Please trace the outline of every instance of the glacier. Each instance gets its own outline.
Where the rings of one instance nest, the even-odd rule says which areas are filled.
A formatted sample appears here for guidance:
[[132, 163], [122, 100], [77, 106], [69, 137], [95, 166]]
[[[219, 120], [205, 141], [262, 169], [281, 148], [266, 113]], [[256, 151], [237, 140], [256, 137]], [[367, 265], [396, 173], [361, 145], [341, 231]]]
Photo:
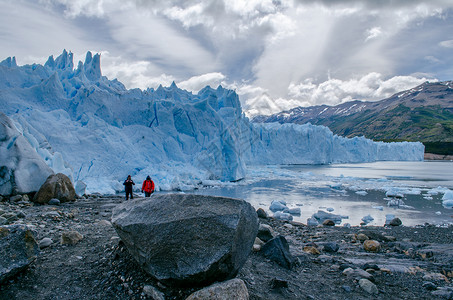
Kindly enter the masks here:
[[226, 182], [239, 180], [247, 177], [247, 166], [273, 164], [323, 164], [357, 162], [371, 162], [381, 160], [423, 160], [424, 146], [420, 143], [389, 143], [377, 142], [361, 137], [349, 139], [335, 135], [325, 126], [286, 124], [257, 124], [250, 122], [242, 110], [238, 95], [233, 91], [220, 86], [215, 89], [207, 86], [195, 94], [177, 87], [174, 82], [168, 87], [149, 88], [145, 90], [127, 88], [116, 79], [110, 80], [101, 73], [100, 54], [87, 53], [84, 62], [73, 63], [73, 54], [65, 50], [56, 59], [51, 55], [44, 65], [37, 64], [18, 66], [14, 57], [0, 62], [0, 111], [11, 118], [18, 132], [27, 140], [31, 147], [55, 173], [60, 172], [69, 176], [80, 192], [110, 194], [123, 190], [122, 182], [129, 173], [138, 183], [150, 174], [156, 184], [157, 190], [187, 190], [216, 181]]

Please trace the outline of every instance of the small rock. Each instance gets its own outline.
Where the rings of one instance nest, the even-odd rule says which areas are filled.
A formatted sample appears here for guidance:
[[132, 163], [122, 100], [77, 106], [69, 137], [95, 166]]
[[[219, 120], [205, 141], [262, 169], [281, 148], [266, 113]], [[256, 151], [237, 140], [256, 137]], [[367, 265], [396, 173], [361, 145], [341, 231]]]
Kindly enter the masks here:
[[312, 246], [305, 246], [303, 249], [304, 252], [309, 253], [315, 255], [320, 255], [320, 252], [316, 247]]
[[291, 269], [295, 262], [295, 258], [291, 254], [289, 250], [289, 246], [287, 240], [282, 236], [277, 236], [269, 241], [261, 247], [261, 253], [267, 258], [271, 260], [276, 262], [287, 269]]
[[23, 194], [25, 195], [22, 195], [22, 201], [27, 202], [31, 201], [30, 200], [28, 195], [27, 194]]
[[76, 231], [70, 231], [68, 232], [63, 232], [61, 238], [61, 244], [64, 245], [74, 245], [78, 243], [79, 241], [83, 239], [83, 235]]
[[10, 202], [17, 202], [21, 200], [22, 200], [22, 196], [20, 195], [17, 195], [10, 197]]
[[352, 289], [351, 287], [347, 285], [343, 285], [342, 287], [345, 292], [349, 293], [353, 290]]
[[424, 282], [422, 286], [426, 289], [430, 291], [432, 291], [437, 290], [437, 286], [433, 283], [428, 281], [426, 282]]
[[376, 271], [380, 270], [379, 266], [375, 264], [365, 263], [362, 269], [366, 270], [368, 269], [372, 269]]
[[372, 240], [366, 240], [363, 244], [365, 251], [370, 252], [379, 252], [381, 248], [380, 243], [378, 241]]
[[378, 294], [378, 290], [375, 284], [368, 280], [363, 278], [359, 280], [359, 286], [368, 293], [371, 294]]
[[163, 293], [158, 290], [154, 287], [150, 285], [145, 285], [143, 288], [143, 292], [145, 295], [151, 299], [156, 300], [165, 300], [165, 297]]
[[341, 273], [344, 275], [358, 279], [362, 279], [363, 278], [369, 280], [374, 280], [373, 276], [369, 273], [361, 269], [355, 269], [350, 267], [346, 269]]
[[249, 296], [247, 288], [244, 282], [241, 279], [236, 278], [223, 282], [217, 283], [202, 289], [193, 293], [186, 298], [186, 300], [206, 300], [227, 299], [244, 300], [248, 300]]
[[369, 240], [369, 237], [366, 235], [362, 233], [359, 233], [356, 238], [358, 240], [362, 242], [366, 240]]
[[270, 285], [272, 289], [284, 288], [288, 288], [288, 281], [281, 279], [277, 278], [273, 278], [271, 281]]
[[394, 218], [390, 221], [389, 225], [392, 226], [398, 226], [402, 225], [402, 221], [398, 218], [396, 218], [398, 217]]
[[3, 225], [7, 225], [8, 224], [8, 220], [5, 218], [1, 216], [0, 217], [0, 226]]
[[443, 287], [439, 287], [438, 289], [430, 293], [434, 296], [441, 298], [450, 300], [453, 299], [453, 290], [452, 290], [448, 288]]
[[102, 226], [112, 226], [111, 222], [107, 220], [102, 220], [98, 222], [97, 225]]
[[38, 245], [40, 249], [42, 249], [48, 247], [53, 243], [52, 239], [48, 238], [43, 238], [43, 239], [39, 241]]
[[260, 207], [257, 211], [257, 214], [259, 218], [267, 219], [268, 217], [268, 216], [265, 210], [261, 208]]
[[48, 204], [50, 205], [54, 205], [56, 206], [60, 205], [60, 200], [55, 198], [51, 198], [53, 199], [49, 200]]
[[326, 243], [322, 246], [324, 246], [323, 250], [326, 252], [333, 253], [337, 252], [339, 249], [339, 245], [335, 242], [328, 242], [330, 243]]
[[292, 224], [288, 223], [284, 224], [284, 226], [285, 228], [290, 229], [294, 228], [294, 226]]
[[20, 218], [26, 218], [26, 214], [24, 212], [20, 211], [17, 213], [17, 217]]
[[429, 281], [447, 281], [448, 283], [448, 278], [444, 275], [440, 273], [429, 273], [423, 276], [423, 278], [424, 280]]
[[265, 242], [266, 242], [274, 238], [274, 233], [272, 227], [266, 224], [260, 224], [258, 230], [257, 237], [261, 240]]
[[335, 222], [329, 219], [327, 219], [323, 221], [322, 225], [327, 226], [335, 226]]
[[384, 236], [384, 238], [388, 241], [392, 242], [396, 241], [396, 237], [392, 236]]

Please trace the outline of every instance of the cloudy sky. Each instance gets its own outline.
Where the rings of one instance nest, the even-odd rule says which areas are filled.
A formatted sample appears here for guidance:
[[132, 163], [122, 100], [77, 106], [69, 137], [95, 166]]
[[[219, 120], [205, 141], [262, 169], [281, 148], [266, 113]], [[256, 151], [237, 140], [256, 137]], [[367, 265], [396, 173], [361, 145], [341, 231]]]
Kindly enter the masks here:
[[236, 91], [249, 114], [276, 112], [294, 107], [323, 104], [333, 105], [354, 99], [377, 100], [427, 81], [453, 80], [453, 1], [447, 0], [222, 0], [0, 0], [0, 60], [15, 55], [19, 65], [34, 63], [44, 63], [49, 55], [57, 56], [65, 49], [73, 52], [76, 61], [83, 60], [87, 51], [101, 53], [102, 73], [110, 79], [117, 78], [129, 88], [156, 87], [160, 84], [168, 87], [174, 80], [179, 87], [195, 92], [206, 85], [216, 87], [220, 84]]

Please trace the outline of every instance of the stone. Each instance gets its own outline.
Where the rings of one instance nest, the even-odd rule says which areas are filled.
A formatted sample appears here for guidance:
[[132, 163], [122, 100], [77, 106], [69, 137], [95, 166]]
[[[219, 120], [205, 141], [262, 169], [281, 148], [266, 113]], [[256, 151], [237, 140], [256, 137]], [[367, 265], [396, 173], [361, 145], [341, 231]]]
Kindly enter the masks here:
[[362, 278], [362, 279], [359, 280], [359, 286], [365, 291], [370, 294], [374, 294], [375, 295], [379, 293], [377, 288], [376, 285], [367, 279]]
[[240, 300], [248, 300], [249, 296], [247, 288], [244, 282], [241, 279], [236, 278], [223, 282], [217, 283], [202, 289], [193, 293], [186, 298], [186, 300], [227, 300], [231, 299]]
[[51, 205], [59, 206], [61, 202], [60, 201], [59, 199], [53, 198], [50, 200], [49, 200], [48, 204]]
[[257, 215], [259, 218], [263, 218], [264, 219], [268, 218], [268, 216], [265, 210], [261, 208], [260, 207], [257, 211]]
[[10, 198], [10, 202], [17, 202], [22, 200], [22, 196], [20, 195], [14, 195], [16, 196], [11, 196]]
[[358, 239], [356, 240], [362, 241], [362, 242], [369, 239], [370, 238], [366, 235], [362, 233], [359, 233], [356, 238]]
[[37, 258], [39, 251], [37, 243], [31, 230], [24, 225], [9, 225], [5, 226], [0, 226], [0, 283], [13, 276], [25, 269]]
[[379, 252], [381, 248], [380, 243], [378, 241], [372, 240], [366, 240], [363, 244], [365, 251], [370, 252]]
[[428, 273], [423, 276], [423, 278], [424, 280], [429, 281], [444, 281], [448, 282], [448, 278], [444, 275], [440, 273]]
[[334, 253], [338, 251], [339, 249], [339, 245], [335, 242], [329, 242], [324, 244], [323, 245], [323, 249], [325, 252]]
[[44, 239], [40, 240], [38, 245], [40, 249], [42, 249], [48, 247], [53, 243], [52, 239], [48, 238], [42, 238]]
[[165, 295], [154, 287], [150, 285], [146, 285], [143, 287], [143, 291], [144, 295], [153, 300], [165, 300]]
[[61, 173], [54, 175], [50, 175], [33, 198], [33, 202], [41, 204], [47, 204], [50, 200], [54, 198], [59, 199], [61, 203], [75, 201], [75, 190], [71, 181], [67, 176]]
[[343, 290], [348, 293], [349, 293], [353, 290], [352, 289], [350, 286], [346, 285], [342, 285]]
[[274, 238], [274, 234], [273, 230], [270, 225], [264, 224], [260, 224], [258, 230], [257, 237], [261, 240], [265, 242], [266, 242]]
[[22, 195], [22, 201], [26, 202], [30, 201], [29, 196], [27, 194], [23, 194], [25, 195]]
[[201, 286], [210, 284], [216, 281], [229, 279], [234, 277], [245, 262], [252, 248], [258, 229], [258, 219], [255, 209], [247, 202], [242, 200], [223, 197], [183, 194], [156, 194], [149, 198], [143, 198], [123, 203], [114, 208], [112, 216], [112, 224], [131, 255], [148, 274], [164, 283], [182, 286]]
[[295, 263], [295, 258], [291, 254], [289, 250], [289, 246], [287, 241], [284, 236], [279, 235], [269, 241], [261, 247], [261, 253], [267, 258], [278, 263], [280, 265], [290, 270]]
[[364, 278], [369, 280], [373, 280], [374, 282], [373, 275], [361, 269], [349, 267], [350, 268], [343, 269], [345, 270], [341, 273], [344, 275], [358, 279]]
[[323, 221], [322, 225], [327, 226], [335, 226], [335, 222], [333, 220], [327, 219]]
[[19, 219], [17, 215], [17, 214], [11, 212], [7, 213], [6, 213], [1, 216], [6, 219], [8, 224], [10, 224], [18, 220]]
[[281, 279], [277, 278], [273, 278], [271, 281], [270, 285], [272, 289], [288, 288], [288, 281]]
[[316, 247], [312, 246], [304, 246], [303, 251], [307, 253], [309, 253], [315, 255], [320, 255], [320, 252]]
[[7, 225], [8, 224], [8, 220], [2, 216], [0, 216], [0, 226], [3, 225]]
[[451, 287], [446, 286], [444, 287], [438, 287], [438, 289], [434, 291], [431, 292], [432, 295], [438, 298], [451, 300], [452, 298], [453, 300], [453, 288]]
[[427, 290], [431, 291], [436, 290], [437, 290], [437, 286], [432, 282], [431, 282], [427, 281], [429, 282], [424, 282], [422, 286]]
[[20, 211], [18, 211], [16, 215], [17, 217], [23, 219], [21, 218], [26, 218], [26, 214], [24, 212]]
[[392, 226], [400, 226], [402, 225], [402, 221], [398, 218], [396, 218], [398, 217], [394, 218], [390, 221], [389, 225]]
[[61, 244], [64, 245], [74, 245], [76, 244], [83, 239], [83, 235], [76, 231], [70, 231], [66, 232], [63, 232], [61, 236]]

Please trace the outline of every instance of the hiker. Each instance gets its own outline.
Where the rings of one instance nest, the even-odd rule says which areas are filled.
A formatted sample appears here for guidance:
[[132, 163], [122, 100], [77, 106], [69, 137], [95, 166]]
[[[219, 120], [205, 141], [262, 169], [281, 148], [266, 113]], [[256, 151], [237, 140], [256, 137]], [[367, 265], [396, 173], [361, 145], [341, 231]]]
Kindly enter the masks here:
[[153, 181], [151, 180], [150, 176], [147, 176], [146, 180], [143, 182], [141, 191], [145, 193], [145, 197], [149, 197], [154, 191], [155, 186]]
[[128, 197], [130, 193], [130, 198], [133, 199], [133, 197], [132, 186], [135, 185], [135, 184], [131, 178], [131, 175], [128, 175], [126, 180], [124, 181], [123, 185], [125, 186], [126, 200], [128, 200]]

